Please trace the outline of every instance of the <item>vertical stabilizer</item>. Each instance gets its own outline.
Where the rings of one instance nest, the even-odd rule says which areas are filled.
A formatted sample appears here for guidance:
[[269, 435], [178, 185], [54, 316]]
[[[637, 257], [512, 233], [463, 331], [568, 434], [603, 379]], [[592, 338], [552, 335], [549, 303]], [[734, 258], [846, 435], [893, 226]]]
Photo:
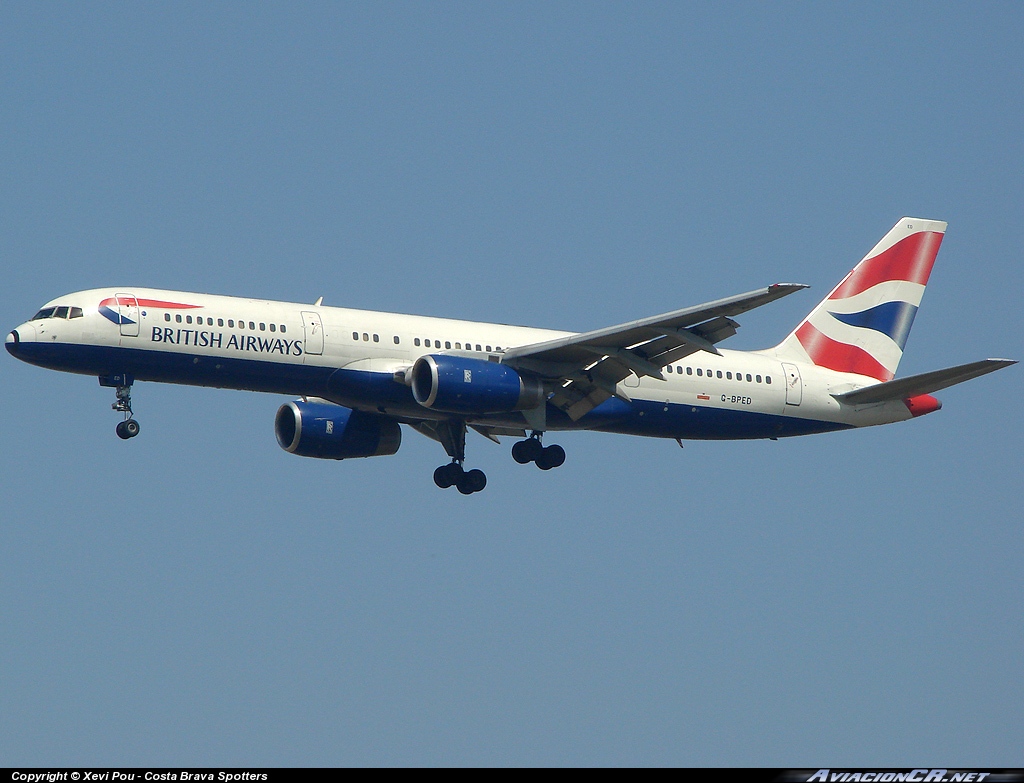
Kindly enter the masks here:
[[778, 358], [810, 363], [840, 372], [855, 373], [886, 382], [894, 377], [947, 225], [945, 222], [906, 217], [901, 219], [843, 280], [797, 327], [776, 349]]

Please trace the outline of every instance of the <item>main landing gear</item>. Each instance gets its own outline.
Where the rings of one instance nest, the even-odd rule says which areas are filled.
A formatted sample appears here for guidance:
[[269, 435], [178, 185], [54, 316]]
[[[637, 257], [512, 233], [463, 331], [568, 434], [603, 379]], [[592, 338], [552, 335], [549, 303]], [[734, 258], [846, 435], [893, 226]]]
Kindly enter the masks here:
[[138, 421], [134, 419], [131, 404], [131, 394], [132, 376], [125, 374], [111, 376], [100, 376], [99, 381], [102, 386], [115, 388], [116, 402], [111, 405], [112, 409], [124, 414], [124, 420], [118, 423], [115, 430], [119, 438], [126, 440], [136, 437], [141, 430]]
[[455, 486], [461, 494], [468, 495], [483, 490], [487, 481], [485, 473], [478, 469], [465, 471], [461, 463], [454, 460], [450, 463], [439, 467], [434, 471], [433, 478], [436, 485], [443, 489]]
[[[430, 424], [428, 434], [441, 442], [452, 461], [437, 468], [433, 474], [433, 480], [438, 487], [444, 489], [455, 486], [461, 494], [468, 495], [483, 490], [487, 482], [486, 475], [480, 469], [464, 470], [466, 423], [459, 420], [450, 420]], [[534, 431], [528, 439], [513, 444], [512, 455], [515, 461], [521, 464], [535, 463], [542, 471], [562, 466], [566, 458], [565, 450], [559, 445], [543, 446], [541, 442], [542, 432]]]
[[435, 429], [436, 434], [452, 462], [439, 467], [434, 471], [433, 478], [436, 485], [443, 489], [455, 486], [461, 494], [468, 495], [483, 490], [487, 482], [485, 473], [479, 469], [465, 470], [463, 466], [465, 454], [466, 425], [464, 421], [447, 421], [439, 423]]
[[558, 445], [543, 447], [541, 440], [542, 433], [534, 431], [528, 439], [514, 443], [512, 450], [512, 457], [518, 464], [526, 464], [533, 462], [542, 470], [548, 470], [559, 467], [565, 462], [566, 456], [564, 449]]

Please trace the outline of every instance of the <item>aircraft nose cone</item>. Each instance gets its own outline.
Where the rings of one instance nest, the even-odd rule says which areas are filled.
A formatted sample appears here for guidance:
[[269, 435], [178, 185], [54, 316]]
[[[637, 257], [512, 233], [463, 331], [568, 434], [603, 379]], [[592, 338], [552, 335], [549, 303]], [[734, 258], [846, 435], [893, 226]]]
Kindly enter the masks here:
[[5, 345], [9, 353], [15, 356], [20, 344], [20, 336], [17, 330], [14, 330], [8, 334], [5, 341]]

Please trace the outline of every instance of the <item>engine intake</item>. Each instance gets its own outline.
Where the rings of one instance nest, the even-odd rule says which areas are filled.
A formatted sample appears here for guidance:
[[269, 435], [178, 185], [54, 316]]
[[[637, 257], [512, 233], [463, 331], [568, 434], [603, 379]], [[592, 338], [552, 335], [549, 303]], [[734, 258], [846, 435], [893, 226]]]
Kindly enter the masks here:
[[293, 401], [281, 406], [276, 414], [274, 428], [278, 443], [286, 451], [301, 456], [329, 459], [342, 459], [392, 455], [398, 451], [401, 443], [400, 425], [392, 419], [328, 403]]
[[412, 370], [412, 389], [415, 400], [422, 406], [439, 411], [466, 414], [485, 414], [534, 409], [544, 403], [546, 396], [542, 383], [537, 378], [525, 377], [508, 365], [477, 359], [440, 354], [421, 356], [415, 363]]

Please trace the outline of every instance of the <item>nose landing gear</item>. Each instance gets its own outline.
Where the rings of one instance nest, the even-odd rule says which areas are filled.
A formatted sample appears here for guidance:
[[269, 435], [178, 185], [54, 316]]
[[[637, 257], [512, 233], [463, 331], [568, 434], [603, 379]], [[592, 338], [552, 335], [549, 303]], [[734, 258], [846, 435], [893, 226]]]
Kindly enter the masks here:
[[131, 389], [133, 378], [128, 373], [110, 376], [100, 376], [99, 381], [101, 386], [115, 388], [116, 402], [111, 405], [112, 409], [124, 414], [124, 420], [117, 424], [115, 431], [119, 438], [126, 440], [136, 437], [141, 430], [138, 421], [134, 419], [131, 404]]
[[565, 462], [566, 456], [564, 449], [558, 445], [552, 445], [544, 448], [541, 442], [541, 433], [535, 431], [528, 439], [516, 442], [512, 448], [512, 457], [518, 464], [526, 464], [533, 462], [542, 470], [549, 470], [560, 466]]

